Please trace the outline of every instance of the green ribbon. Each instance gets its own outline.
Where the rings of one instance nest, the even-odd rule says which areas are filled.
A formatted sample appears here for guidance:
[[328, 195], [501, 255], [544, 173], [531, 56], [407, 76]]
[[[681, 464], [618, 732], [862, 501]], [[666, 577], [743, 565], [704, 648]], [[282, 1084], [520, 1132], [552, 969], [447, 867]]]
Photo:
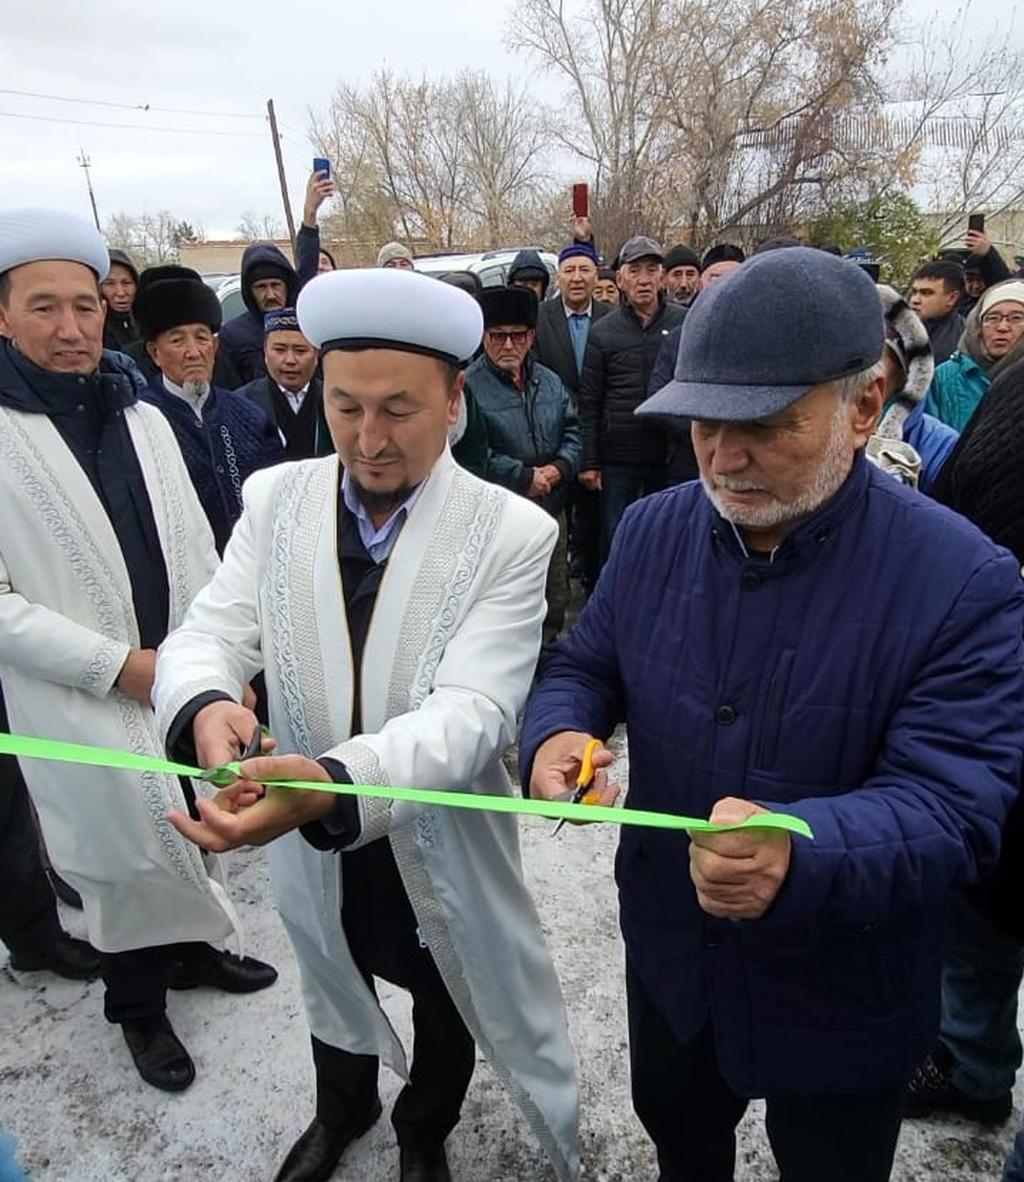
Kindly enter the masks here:
[[[398, 800], [423, 805], [508, 813], [580, 822], [604, 822], [692, 832], [722, 832], [740, 829], [770, 829], [786, 831], [811, 839], [813, 832], [803, 819], [783, 813], [757, 814], [736, 825], [715, 824], [702, 819], [644, 810], [459, 792], [372, 785], [275, 780], [267, 783], [275, 787], [322, 791], [338, 794]], [[158, 758], [95, 746], [0, 733], [0, 754], [96, 767], [184, 776], [225, 784], [239, 774], [239, 762], [230, 763], [215, 769], [201, 769]]]

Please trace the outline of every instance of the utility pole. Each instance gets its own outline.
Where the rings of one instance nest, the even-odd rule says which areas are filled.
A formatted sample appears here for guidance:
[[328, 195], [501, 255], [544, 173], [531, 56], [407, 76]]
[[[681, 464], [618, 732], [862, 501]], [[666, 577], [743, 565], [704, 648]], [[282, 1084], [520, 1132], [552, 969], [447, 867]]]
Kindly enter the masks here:
[[292, 247], [294, 260], [296, 235], [292, 212], [287, 187], [273, 98], [267, 101], [267, 109], [272, 139], [289, 237]]
[[95, 224], [97, 231], [102, 232], [93, 188], [91, 183], [90, 166], [90, 161], [82, 149], [76, 161], [84, 171]]

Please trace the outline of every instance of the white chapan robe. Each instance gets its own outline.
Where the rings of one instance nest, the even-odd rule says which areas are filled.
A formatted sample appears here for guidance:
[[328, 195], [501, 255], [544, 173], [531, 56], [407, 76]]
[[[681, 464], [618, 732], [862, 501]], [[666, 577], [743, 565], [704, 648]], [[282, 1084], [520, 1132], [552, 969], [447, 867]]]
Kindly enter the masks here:
[[[13, 732], [111, 747], [160, 758], [164, 755], [152, 712], [121, 693], [114, 685], [129, 651], [140, 646], [129, 576], [114, 529], [87, 476], [47, 415], [0, 408], [0, 671]], [[184, 809], [184, 797], [177, 777], [25, 760], [22, 765], [54, 867], [82, 895], [89, 940], [104, 953], [183, 941], [221, 941], [237, 929], [237, 918], [226, 896], [218, 864], [178, 834], [164, 817], [169, 808]], [[157, 409], [139, 402], [123, 411], [146, 483], [167, 568], [170, 627], [180, 623], [193, 596], [209, 579], [218, 564], [212, 536], [170, 427]]]
[[[162, 732], [195, 694], [218, 688], [235, 698], [258, 667], [265, 667], [273, 731], [280, 751], [341, 760], [356, 782], [510, 795], [513, 789], [501, 763], [529, 689], [541, 638], [546, 570], [556, 535], [556, 524], [537, 507], [458, 468], [447, 449], [434, 467], [395, 544], [380, 587], [362, 660], [361, 709], [365, 733], [351, 739], [353, 667], [337, 548], [339, 462], [333, 457], [280, 466], [250, 477], [244, 492], [246, 506], [217, 575], [159, 651], [155, 700]], [[388, 839], [417, 920], [447, 988], [474, 1038], [523, 1111], [561, 1180], [578, 1177], [578, 1096], [563, 1001], [535, 908], [522, 879], [516, 817], [360, 799], [361, 843]], [[340, 856], [319, 852], [292, 832], [268, 846], [277, 904], [299, 961], [310, 1028], [320, 1040], [351, 1052], [377, 1055], [400, 1075], [407, 1076], [405, 1054], [388, 1020], [356, 969], [341, 926]]]

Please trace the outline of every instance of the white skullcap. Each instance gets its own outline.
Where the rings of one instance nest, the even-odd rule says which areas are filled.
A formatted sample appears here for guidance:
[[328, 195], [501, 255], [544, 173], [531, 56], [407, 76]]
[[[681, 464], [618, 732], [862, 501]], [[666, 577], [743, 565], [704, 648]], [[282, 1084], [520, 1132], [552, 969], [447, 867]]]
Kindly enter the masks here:
[[107, 277], [110, 267], [108, 248], [99, 232], [86, 219], [62, 211], [40, 208], [22, 208], [0, 211], [0, 274], [27, 263], [52, 260], [66, 260], [80, 263], [90, 268], [101, 282]]
[[426, 354], [457, 365], [472, 358], [482, 339], [483, 317], [477, 301], [462, 290], [413, 271], [389, 268], [340, 270], [322, 273], [305, 285], [297, 300], [297, 315], [303, 335], [322, 350], [383, 348]]

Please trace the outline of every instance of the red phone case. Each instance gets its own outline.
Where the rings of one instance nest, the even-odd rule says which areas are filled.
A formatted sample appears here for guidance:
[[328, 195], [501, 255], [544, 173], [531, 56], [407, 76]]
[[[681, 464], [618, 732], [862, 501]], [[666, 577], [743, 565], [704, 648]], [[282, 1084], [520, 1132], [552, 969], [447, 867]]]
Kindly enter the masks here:
[[585, 217], [589, 216], [589, 195], [588, 191], [589, 187], [586, 182], [574, 183], [572, 191], [573, 211], [574, 218]]

